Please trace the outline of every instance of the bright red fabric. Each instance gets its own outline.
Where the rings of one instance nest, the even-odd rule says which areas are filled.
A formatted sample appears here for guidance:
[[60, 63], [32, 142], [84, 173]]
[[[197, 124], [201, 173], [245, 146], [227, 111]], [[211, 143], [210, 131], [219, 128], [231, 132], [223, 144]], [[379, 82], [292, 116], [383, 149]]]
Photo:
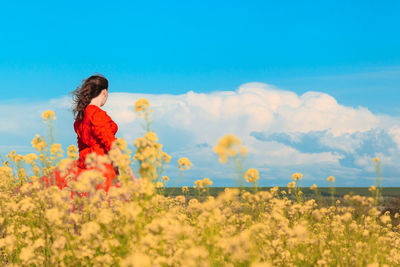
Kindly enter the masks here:
[[[86, 156], [90, 153], [94, 152], [99, 155], [105, 155], [111, 148], [112, 144], [116, 139], [115, 135], [118, 130], [117, 124], [109, 117], [107, 113], [97, 106], [89, 104], [85, 109], [84, 113], [84, 117], [82, 121], [75, 120], [74, 125], [74, 129], [77, 135], [77, 140], [79, 152], [79, 159], [74, 161], [70, 169], [62, 176], [57, 168], [56, 168], [52, 176], [60, 190], [61, 189], [67, 186], [66, 176], [72, 174], [75, 181], [82, 172], [86, 170], [91, 170], [95, 168], [88, 168], [85, 164]], [[97, 185], [97, 189], [105, 188], [103, 189], [108, 192], [113, 180], [118, 173], [114, 168], [112, 164], [108, 164], [104, 163], [104, 170], [100, 169], [99, 170], [106, 179], [104, 184], [100, 185]], [[47, 185], [54, 184], [53, 180], [44, 175], [43, 179]], [[71, 191], [71, 198], [73, 198], [74, 193]], [[118, 184], [115, 185], [119, 188]]]
[[103, 155], [107, 153], [111, 148], [112, 143], [116, 140], [115, 134], [118, 130], [117, 124], [108, 116], [106, 112], [101, 109], [97, 106], [93, 105], [88, 105], [85, 109], [85, 114], [83, 120], [81, 121], [76, 120], [74, 123], [74, 129], [77, 134], [77, 140], [78, 144], [79, 154], [78, 166], [83, 169], [86, 168], [85, 163], [85, 159], [88, 154], [95, 151], [99, 155]]

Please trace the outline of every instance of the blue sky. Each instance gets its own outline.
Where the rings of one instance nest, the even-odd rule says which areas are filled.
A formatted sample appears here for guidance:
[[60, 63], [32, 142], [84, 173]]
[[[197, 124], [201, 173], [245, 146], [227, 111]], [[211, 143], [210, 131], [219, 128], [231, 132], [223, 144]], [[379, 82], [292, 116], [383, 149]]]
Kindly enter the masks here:
[[[242, 85], [251, 82], [256, 82], [275, 86], [281, 90], [292, 92], [300, 96], [311, 91], [329, 94], [341, 105], [351, 108], [365, 107], [375, 115], [385, 115], [395, 118], [400, 116], [400, 51], [399, 16], [400, 1], [378, 1], [223, 1], [62, 1], [1, 1], [0, 6], [0, 37], [0, 85], [1, 91], [0, 106], [8, 107], [22, 103], [45, 106], [52, 99], [61, 99], [78, 86], [81, 80], [96, 72], [104, 74], [110, 81], [110, 92], [121, 92], [156, 95], [160, 94], [177, 95], [191, 91], [208, 94], [223, 91], [234, 91]], [[32, 138], [23, 135], [17, 140], [14, 133], [8, 132], [6, 142], [0, 145], [22, 145]], [[68, 132], [69, 136], [64, 139], [67, 144], [74, 141], [74, 132]]]

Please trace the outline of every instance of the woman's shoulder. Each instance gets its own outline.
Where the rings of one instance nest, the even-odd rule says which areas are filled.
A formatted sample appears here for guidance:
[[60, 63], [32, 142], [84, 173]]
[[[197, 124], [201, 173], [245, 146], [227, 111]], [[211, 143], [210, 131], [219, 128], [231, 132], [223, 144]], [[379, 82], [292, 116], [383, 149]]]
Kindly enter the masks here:
[[100, 111], [98, 110], [102, 111], [102, 109], [96, 105], [90, 104], [86, 106], [85, 111], [91, 111], [89, 112]]
[[89, 115], [90, 117], [95, 114], [98, 115], [98, 114], [103, 115], [107, 113], [99, 107], [95, 105], [89, 104], [91, 105], [88, 105], [85, 109], [85, 114]]
[[89, 120], [93, 122], [94, 121], [106, 121], [111, 120], [111, 119], [106, 112], [99, 107], [95, 105], [88, 105], [85, 110], [85, 115], [87, 115]]

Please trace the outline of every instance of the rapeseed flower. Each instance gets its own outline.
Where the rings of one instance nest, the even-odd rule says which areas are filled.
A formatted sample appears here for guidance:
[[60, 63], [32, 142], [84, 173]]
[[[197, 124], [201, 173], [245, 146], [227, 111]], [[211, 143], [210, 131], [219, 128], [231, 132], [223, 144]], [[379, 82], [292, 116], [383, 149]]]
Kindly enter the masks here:
[[298, 181], [303, 179], [303, 175], [300, 173], [293, 173], [292, 176], [292, 178], [294, 181]]
[[245, 147], [241, 146], [241, 140], [233, 134], [229, 134], [224, 136], [218, 141], [218, 142], [216, 146], [214, 146], [213, 150], [219, 157], [219, 161], [222, 163], [226, 163], [228, 159], [228, 157], [234, 157], [239, 153], [244, 156], [247, 152], [247, 150]]
[[122, 138], [117, 138], [114, 142], [116, 143], [114, 144], [113, 142], [113, 145], [117, 146], [121, 151], [125, 151], [127, 149], [127, 145], [126, 141]]
[[309, 188], [312, 190], [316, 190], [317, 189], [317, 185], [315, 184], [314, 184]]
[[47, 148], [47, 145], [42, 136], [41, 138], [37, 133], [36, 136], [36, 137], [32, 139], [31, 143], [33, 148], [34, 148], [38, 151], [41, 152], [46, 146]]
[[194, 183], [194, 187], [197, 188], [203, 188], [204, 187], [203, 180], [196, 180]]
[[293, 182], [289, 182], [287, 186], [290, 190], [291, 189], [295, 188], [295, 181], [291, 181]]
[[74, 160], [78, 159], [79, 155], [75, 152], [78, 152], [78, 150], [76, 146], [75, 145], [72, 145], [68, 146], [67, 150], [67, 154], [68, 158], [74, 159]]
[[160, 181], [156, 182], [155, 186], [156, 188], [160, 188], [164, 187], [164, 183], [162, 182], [158, 182]]
[[153, 132], [147, 132], [144, 137], [148, 140], [152, 142], [157, 142], [158, 140], [157, 134]]
[[179, 167], [180, 171], [183, 171], [186, 166], [186, 169], [190, 169], [191, 163], [189, 159], [185, 157], [183, 157], [178, 160], [178, 169]]
[[61, 144], [55, 143], [56, 144], [52, 144], [50, 148], [51, 154], [62, 153], [64, 152], [61, 147]]
[[30, 153], [25, 156], [25, 160], [26, 164], [33, 164], [31, 165], [35, 164], [35, 162], [38, 158], [36, 154], [32, 153]]
[[54, 111], [50, 110], [48, 110], [42, 113], [42, 118], [46, 120], [52, 119], [54, 120], [56, 119]]
[[372, 185], [368, 190], [371, 192], [375, 192], [376, 191], [376, 187]]
[[335, 177], [331, 176], [330, 175], [327, 179], [327, 181], [331, 182], [335, 182]]
[[244, 177], [248, 183], [252, 183], [256, 182], [259, 178], [259, 174], [258, 170], [254, 169], [255, 168], [252, 168], [248, 169], [244, 175]]
[[203, 180], [203, 184], [204, 186], [208, 186], [212, 185], [213, 182], [208, 178], [204, 178]]
[[[164, 186], [169, 179], [166, 175], [158, 178], [158, 164], [169, 156], [162, 151], [155, 134], [150, 133], [134, 141], [138, 149], [135, 156], [144, 171], [137, 183], [117, 176], [120, 187], [112, 186], [107, 194], [104, 190], [96, 190], [96, 186], [106, 180], [99, 171], [87, 170], [61, 190], [56, 186], [51, 185], [47, 188], [40, 177], [51, 172], [56, 164], [50, 154], [52, 149], [46, 149], [37, 156], [30, 154], [23, 156], [12, 151], [0, 167], [0, 200], [1, 204], [0, 223], [3, 229], [0, 239], [0, 264], [14, 266], [78, 265], [83, 261], [86, 265], [101, 266], [269, 266], [328, 266], [332, 265], [349, 266], [400, 266], [400, 254], [397, 248], [400, 243], [400, 234], [397, 226], [399, 214], [382, 213], [372, 198], [356, 195], [344, 195], [343, 201], [319, 202], [318, 198], [305, 201], [299, 187], [302, 176], [296, 175], [289, 184], [287, 193], [276, 186], [268, 190], [253, 193], [235, 188], [226, 188], [216, 197], [200, 195], [213, 184], [209, 178], [199, 179], [194, 185], [198, 192], [197, 197], [186, 193], [190, 190], [186, 185], [182, 187], [182, 195], [164, 197], [164, 190], [154, 190]], [[130, 164], [130, 151], [121, 142], [120, 147], [129, 157], [117, 157], [113, 151], [103, 156], [87, 155], [88, 163], [96, 167], [112, 159], [116, 165]], [[70, 155], [77, 152], [76, 147], [68, 147], [68, 158], [63, 158], [56, 166], [62, 172], [74, 161]], [[238, 156], [243, 156], [240, 146], [234, 145], [223, 152], [226, 158], [235, 157], [235, 164], [241, 160]], [[258, 181], [258, 172], [248, 169], [247, 176], [240, 172], [240, 180]], [[29, 170], [24, 168], [23, 161], [31, 166], [35, 175], [26, 178]], [[177, 167], [187, 168], [191, 165], [189, 160], [182, 160]], [[58, 154], [62, 146], [52, 146], [54, 154]], [[370, 192], [378, 191], [378, 186], [370, 186]], [[290, 194], [294, 187], [297, 201]], [[334, 179], [330, 178], [332, 193]], [[43, 142], [39, 137], [35, 145]], [[316, 190], [315, 183], [309, 189]], [[38, 157], [41, 162], [34, 164]]]
[[188, 186], [183, 186], [182, 189], [182, 193], [188, 192], [189, 190]]
[[147, 99], [141, 98], [137, 100], [135, 104], [135, 110], [136, 112], [145, 111], [147, 107], [148, 109], [150, 106], [149, 101]]

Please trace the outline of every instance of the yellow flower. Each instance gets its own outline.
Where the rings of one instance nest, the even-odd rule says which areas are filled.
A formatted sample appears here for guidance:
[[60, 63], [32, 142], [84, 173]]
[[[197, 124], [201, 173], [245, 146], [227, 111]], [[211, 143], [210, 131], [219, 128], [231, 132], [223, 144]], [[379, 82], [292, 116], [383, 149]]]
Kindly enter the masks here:
[[16, 154], [15, 150], [12, 150], [7, 156], [7, 158], [12, 159], [12, 162], [13, 160], [16, 164], [17, 163], [21, 161], [24, 161], [25, 159], [26, 158], [22, 155]]
[[259, 178], [259, 174], [258, 170], [254, 169], [255, 168], [252, 168], [248, 169], [244, 175], [244, 177], [248, 183], [252, 183], [256, 182]]
[[25, 156], [25, 160], [26, 164], [34, 164], [34, 163], [38, 158], [36, 154], [32, 153], [29, 154], [28, 154]]
[[376, 157], [372, 160], [376, 163], [379, 162], [379, 158]]
[[25, 263], [27, 263], [29, 262], [36, 257], [34, 252], [34, 248], [29, 246], [22, 248], [20, 253], [19, 256], [20, 260]]
[[372, 192], [376, 191], [376, 187], [372, 185], [368, 190], [371, 192]]
[[183, 171], [185, 166], [187, 168], [185, 169], [190, 169], [191, 163], [189, 159], [185, 157], [181, 158], [178, 161], [178, 169], [179, 167], [180, 171]]
[[40, 169], [36, 164], [34, 167], [33, 165], [33, 170], [36, 175], [38, 175], [40, 171]]
[[108, 209], [102, 209], [98, 214], [97, 218], [98, 222], [103, 224], [107, 225], [112, 222], [113, 218], [113, 213]]
[[331, 176], [330, 175], [327, 179], [327, 181], [331, 182], [335, 182], [335, 177]]
[[120, 265], [122, 267], [131, 267], [135, 266], [148, 267], [153, 266], [151, 257], [139, 251], [132, 251], [130, 255], [129, 253], [127, 257], [121, 260]]
[[316, 190], [317, 189], [317, 185], [315, 184], [314, 184], [309, 188], [312, 190]]
[[292, 175], [292, 179], [295, 181], [302, 180], [303, 179], [303, 175], [300, 173], [293, 173]]
[[150, 107], [150, 105], [148, 100], [143, 98], [141, 98], [137, 100], [135, 104], [135, 110], [136, 112], [145, 111], [146, 109], [146, 108]]
[[204, 178], [203, 181], [203, 185], [206, 186], [212, 185], [213, 182], [208, 178]]
[[387, 224], [391, 222], [391, 218], [390, 216], [385, 214], [386, 215], [382, 215], [380, 218], [380, 219], [383, 224]]
[[152, 142], [156, 142], [158, 141], [158, 137], [157, 137], [156, 133], [152, 132], [147, 132], [144, 137], [148, 140]]
[[62, 220], [63, 214], [58, 208], [52, 208], [47, 210], [46, 209], [45, 215], [46, 219], [50, 222], [48, 223], [58, 225], [62, 224]]
[[42, 136], [41, 138], [37, 133], [36, 136], [36, 137], [32, 139], [31, 143], [33, 148], [34, 148], [38, 151], [41, 152], [47, 145], [44, 140]]
[[42, 118], [46, 120], [52, 119], [54, 120], [56, 119], [54, 111], [50, 110], [48, 110], [42, 113]]
[[194, 187], [197, 188], [195, 187], [199, 188], [203, 188], [204, 187], [203, 180], [196, 180], [194, 183]]
[[189, 191], [189, 190], [188, 186], [183, 186], [182, 189], [183, 194], [184, 193]]
[[98, 223], [91, 221], [93, 222], [89, 222], [82, 225], [81, 233], [81, 237], [85, 240], [90, 240], [91, 238], [92, 237], [98, 235], [99, 231], [100, 231], [100, 227]]
[[75, 159], [79, 158], [78, 157], [78, 154], [76, 153], [78, 150], [75, 145], [70, 145], [67, 149], [67, 154], [68, 158]]
[[117, 139], [113, 144], [113, 146], [117, 146], [119, 149], [123, 151], [126, 150], [127, 146], [127, 145], [126, 141], [122, 138], [117, 138]]
[[68, 158], [64, 158], [66, 159], [62, 159], [57, 165], [57, 167], [62, 175], [64, 175], [68, 170], [70, 167], [72, 163], [72, 159]]
[[202, 188], [212, 185], [213, 182], [208, 178], [205, 178], [201, 180], [196, 180], [194, 183], [194, 188], [200, 188], [198, 189]]
[[10, 177], [12, 174], [12, 169], [10, 167], [6, 166], [1, 166], [0, 169], [0, 177]]
[[161, 155], [166, 163], [169, 163], [171, 159], [171, 156], [166, 153], [167, 152], [162, 152], [162, 155]]
[[295, 181], [291, 181], [293, 182], [289, 182], [287, 186], [289, 188], [294, 188], [295, 186]]
[[308, 232], [307, 228], [305, 224], [297, 224], [291, 229], [292, 231], [290, 233], [291, 236], [295, 236], [300, 242], [308, 237]]
[[168, 176], [162, 176], [163, 181], [166, 182], [170, 180]]
[[278, 192], [279, 188], [278, 186], [275, 186], [271, 188], [270, 191], [273, 195], [274, 194]]
[[213, 150], [219, 157], [219, 161], [222, 163], [226, 163], [228, 159], [228, 157], [234, 157], [238, 154], [238, 150], [242, 156], [246, 155], [247, 154], [247, 150], [245, 147], [241, 146], [241, 140], [233, 134], [228, 134], [224, 136], [218, 141], [218, 142], [216, 146], [214, 146]]
[[50, 152], [51, 150], [51, 154], [53, 154], [53, 155], [59, 152], [61, 153], [65, 152], [61, 149], [61, 144], [56, 143], [52, 145], [51, 144]]
[[165, 185], [163, 183], [158, 181], [157, 183], [156, 181], [155, 187], [157, 188], [161, 188]]

